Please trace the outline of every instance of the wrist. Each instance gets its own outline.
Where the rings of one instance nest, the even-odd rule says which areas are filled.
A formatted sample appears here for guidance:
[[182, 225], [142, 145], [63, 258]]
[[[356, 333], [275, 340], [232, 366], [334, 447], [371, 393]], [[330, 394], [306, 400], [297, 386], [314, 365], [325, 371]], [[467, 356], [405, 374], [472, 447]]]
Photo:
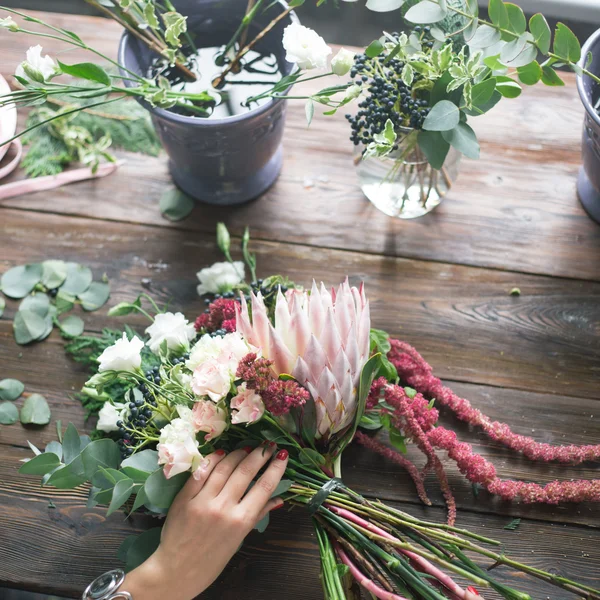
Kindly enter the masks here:
[[171, 600], [192, 600], [183, 595], [178, 587], [177, 582], [172, 579], [168, 570], [164, 566], [157, 551], [142, 564], [127, 574], [121, 589], [130, 593], [134, 600], [163, 600], [168, 597]]

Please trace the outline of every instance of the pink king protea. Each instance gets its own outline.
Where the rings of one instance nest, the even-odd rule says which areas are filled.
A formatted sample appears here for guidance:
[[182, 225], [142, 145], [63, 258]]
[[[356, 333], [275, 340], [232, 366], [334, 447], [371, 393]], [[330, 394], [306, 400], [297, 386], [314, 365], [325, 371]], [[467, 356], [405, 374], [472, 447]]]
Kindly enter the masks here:
[[270, 322], [265, 304], [260, 294], [252, 296], [252, 322], [245, 301], [237, 311], [237, 329], [249, 343], [261, 349], [263, 356], [273, 361], [273, 369], [277, 375], [284, 373], [291, 374], [299, 383], [307, 388], [315, 402], [317, 422], [316, 438], [325, 438], [346, 428], [356, 416], [357, 404], [357, 389], [362, 369], [369, 357], [370, 311], [363, 287], [350, 287], [347, 280], [336, 290], [328, 291], [322, 283], [319, 289], [314, 281], [310, 293], [294, 291], [286, 296], [279, 292], [277, 297], [274, 324]]

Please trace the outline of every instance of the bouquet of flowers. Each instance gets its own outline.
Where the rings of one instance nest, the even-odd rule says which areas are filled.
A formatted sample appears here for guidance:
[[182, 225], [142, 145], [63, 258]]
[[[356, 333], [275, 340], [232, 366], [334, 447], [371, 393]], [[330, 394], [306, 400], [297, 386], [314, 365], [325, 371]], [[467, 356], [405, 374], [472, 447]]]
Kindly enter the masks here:
[[[495, 478], [494, 468], [457, 441], [455, 434], [435, 425], [439, 413], [427, 396], [434, 394], [440, 403], [454, 408], [460, 417], [477, 423], [492, 436], [536, 459], [540, 450], [493, 422], [442, 387], [415, 350], [371, 327], [369, 304], [364, 286], [352, 287], [347, 280], [334, 290], [314, 283], [308, 291], [279, 275], [256, 280], [256, 257], [250, 252], [248, 231], [243, 238], [243, 255], [252, 277], [251, 284], [244, 283], [245, 262], [231, 260], [229, 233], [221, 223], [216, 238], [228, 261], [201, 270], [199, 292], [211, 294], [206, 311], [192, 324], [182, 313], [162, 312], [148, 295], [111, 308], [110, 315], [144, 314], [152, 321], [142, 338], [128, 327], [124, 332], [106, 331], [102, 338], [77, 337], [67, 348], [77, 359], [94, 365], [94, 373], [81, 392], [87, 407], [99, 409], [98, 434], [94, 440], [79, 435], [71, 423], [50, 450], [43, 453], [31, 446], [36, 456], [23, 465], [20, 472], [41, 476], [44, 484], [69, 489], [91, 481], [90, 505], [108, 504], [108, 514], [120, 509], [165, 515], [174, 498], [189, 477], [200, 477], [206, 454], [275, 444], [290, 457], [285, 478], [273, 492], [290, 506], [305, 507], [313, 518], [321, 557], [324, 598], [337, 600], [356, 598], [357, 583], [379, 599], [474, 599], [489, 588], [509, 600], [524, 600], [530, 597], [497, 581], [486, 567], [503, 564], [586, 598], [600, 598], [599, 590], [515, 561], [493, 548], [499, 543], [456, 527], [454, 502], [436, 447], [446, 450], [468, 476], [500, 495], [538, 501], [599, 499], [596, 482], [556, 484], [551, 489], [518, 487], [510, 490]], [[362, 431], [382, 428], [389, 430], [391, 442], [401, 450], [406, 440], [416, 443], [428, 457], [426, 470], [434, 470], [441, 482], [450, 508], [448, 524], [425, 522], [381, 502], [364, 498], [342, 483], [341, 453], [354, 440], [391, 457], [411, 472], [421, 498], [428, 503], [421, 473], [405, 458]], [[120, 554], [132, 568], [152, 553], [160, 537], [150, 531], [135, 539], [127, 539]], [[556, 449], [558, 460], [598, 458], [599, 447]], [[142, 305], [143, 299], [152, 305], [153, 317]], [[268, 516], [256, 526], [260, 531], [267, 526]], [[475, 556], [488, 561], [488, 566], [475, 561]]]

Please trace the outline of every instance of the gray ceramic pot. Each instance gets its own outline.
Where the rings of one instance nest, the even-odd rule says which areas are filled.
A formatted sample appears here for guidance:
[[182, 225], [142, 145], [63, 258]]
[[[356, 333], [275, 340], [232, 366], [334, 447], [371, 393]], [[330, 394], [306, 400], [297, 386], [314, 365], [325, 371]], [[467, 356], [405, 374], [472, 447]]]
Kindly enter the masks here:
[[[578, 77], [578, 90], [586, 110], [583, 139], [583, 166], [580, 172], [578, 182], [578, 191], [581, 202], [591, 218], [600, 223], [600, 116], [595, 108], [600, 100], [600, 86], [588, 76]], [[587, 41], [583, 49], [583, 56], [586, 57], [590, 51], [593, 55], [593, 60], [589, 70], [600, 77], [600, 29]]]
[[[155, 128], [168, 155], [171, 174], [176, 184], [192, 197], [209, 204], [230, 205], [243, 203], [255, 198], [268, 189], [278, 177], [282, 164], [282, 151], [281, 144], [284, 126], [286, 102], [281, 100], [271, 101], [245, 113], [221, 119], [207, 119], [184, 116], [142, 103], [150, 112]], [[173, 3], [181, 13], [188, 16], [188, 28], [205, 47], [218, 46], [228, 42], [246, 12], [247, 0], [178, 0]], [[156, 55], [137, 39], [126, 33], [122, 37], [119, 50], [119, 62], [133, 72], [145, 76]], [[289, 74], [294, 66], [285, 60], [285, 52], [281, 43], [284, 28], [298, 18], [292, 13], [281, 20], [256, 46], [256, 51], [275, 54], [281, 73]], [[279, 12], [283, 12], [287, 5], [281, 0], [277, 5], [255, 20], [249, 36], [260, 31]]]

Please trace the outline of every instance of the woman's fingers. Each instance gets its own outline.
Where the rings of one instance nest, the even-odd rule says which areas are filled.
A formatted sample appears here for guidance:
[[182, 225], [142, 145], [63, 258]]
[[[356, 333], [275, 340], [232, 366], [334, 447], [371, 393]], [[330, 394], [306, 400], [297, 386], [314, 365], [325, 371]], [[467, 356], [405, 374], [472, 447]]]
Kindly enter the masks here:
[[288, 450], [280, 450], [275, 456], [268, 467], [245, 497], [244, 497], [240, 504], [247, 510], [256, 515], [260, 514], [269, 501], [285, 473], [288, 461]]
[[273, 498], [268, 501], [266, 505], [261, 512], [256, 520], [257, 523], [263, 519], [267, 514], [274, 510], [279, 509], [284, 507], [285, 503], [281, 498], [277, 497], [278, 498]]
[[219, 495], [238, 466], [242, 461], [246, 459], [252, 448], [233, 451], [228, 455], [213, 468], [200, 493], [197, 494], [197, 499], [204, 501], [214, 498]]
[[189, 501], [195, 497], [202, 489], [216, 466], [218, 464], [225, 458], [226, 454], [225, 450], [217, 450], [217, 451], [207, 456], [202, 464], [187, 481], [177, 498], [177, 500], [182, 499], [179, 501]]
[[239, 463], [223, 487], [219, 495], [224, 500], [232, 501], [235, 503], [239, 502], [246, 492], [251, 483], [259, 472], [272, 456], [276, 446], [272, 441], [266, 445], [262, 445], [255, 449], [245, 448], [250, 451], [245, 458]]

